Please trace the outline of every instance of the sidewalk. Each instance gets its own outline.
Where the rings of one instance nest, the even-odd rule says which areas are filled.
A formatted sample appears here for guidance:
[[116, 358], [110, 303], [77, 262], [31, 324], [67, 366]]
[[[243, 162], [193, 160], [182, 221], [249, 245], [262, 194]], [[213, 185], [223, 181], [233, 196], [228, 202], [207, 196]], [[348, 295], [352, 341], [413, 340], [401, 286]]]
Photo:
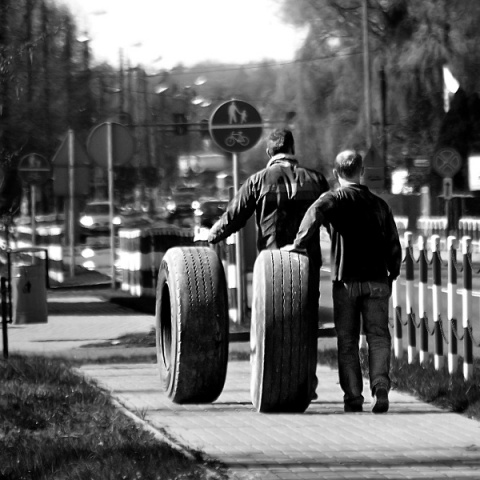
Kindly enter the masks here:
[[397, 392], [391, 392], [391, 410], [386, 416], [369, 413], [343, 414], [342, 392], [337, 382], [337, 371], [318, 365], [317, 374], [319, 378], [318, 397], [303, 414], [260, 414], [255, 412], [250, 402], [249, 387], [249, 362], [229, 362], [226, 385], [219, 399], [211, 405], [175, 405], [162, 392], [157, 366], [150, 364], [91, 365], [82, 367], [81, 371], [107, 390], [130, 411], [142, 416], [146, 422], [163, 432], [171, 439], [185, 447], [201, 450], [208, 456], [226, 464], [231, 479], [303, 479], [435, 479], [439, 478], [466, 479], [480, 479], [480, 423], [439, 409]]
[[[259, 414], [254, 411], [250, 399], [250, 366], [248, 361], [229, 361], [226, 386], [216, 402], [203, 405], [175, 405], [162, 392], [158, 369], [155, 363], [125, 363], [95, 364], [95, 355], [118, 355], [117, 348], [83, 348], [82, 345], [110, 341], [126, 333], [147, 332], [155, 325], [153, 315], [135, 311], [109, 301], [112, 292], [104, 288], [83, 288], [77, 284], [73, 290], [48, 291], [49, 317], [47, 324], [13, 325], [8, 328], [10, 353], [21, 351], [32, 354], [52, 354], [93, 360], [80, 368], [81, 372], [107, 390], [115, 400], [181, 447], [202, 450], [207, 456], [226, 464], [231, 479], [423, 479], [480, 479], [480, 423], [437, 408], [395, 391], [391, 392], [391, 411], [385, 415], [372, 415], [366, 407], [365, 413], [343, 414], [342, 395], [335, 370], [319, 365], [316, 372], [319, 378], [318, 397], [303, 414]], [[231, 349], [248, 348], [248, 344], [230, 344]], [[122, 351], [126, 356], [136, 353], [125, 347]], [[369, 403], [368, 387], [366, 383], [364, 393]]]

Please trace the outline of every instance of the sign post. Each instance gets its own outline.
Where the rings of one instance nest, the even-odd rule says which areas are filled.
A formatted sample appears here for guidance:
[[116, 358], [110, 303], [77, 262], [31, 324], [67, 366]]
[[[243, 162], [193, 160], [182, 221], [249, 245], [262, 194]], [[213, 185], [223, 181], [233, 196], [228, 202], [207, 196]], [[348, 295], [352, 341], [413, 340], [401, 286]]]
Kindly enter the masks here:
[[[209, 131], [214, 142], [223, 150], [232, 153], [233, 167], [233, 180], [234, 192], [237, 193], [240, 187], [239, 176], [239, 154], [253, 147], [259, 140], [263, 131], [263, 124], [260, 113], [249, 103], [237, 99], [233, 99], [220, 105], [213, 113], [209, 121]], [[242, 231], [235, 233], [236, 265], [237, 300], [238, 308], [238, 323], [243, 323], [245, 307], [245, 278], [244, 271], [243, 238]]]
[[113, 170], [114, 164], [120, 165], [128, 161], [133, 156], [135, 144], [134, 139], [126, 127], [120, 124], [112, 122], [105, 122], [93, 128], [88, 137], [87, 142], [87, 150], [98, 165], [107, 169], [108, 179], [109, 213], [110, 235], [111, 269], [111, 285], [114, 290], [116, 287], [115, 254], [115, 233], [113, 224], [114, 212], [114, 179]]
[[447, 219], [447, 232], [451, 232], [452, 228], [451, 202], [453, 195], [453, 176], [460, 171], [462, 164], [462, 157], [458, 151], [449, 147], [444, 147], [437, 150], [433, 156], [432, 167], [439, 175], [443, 177], [443, 193], [445, 204], [445, 215]]
[[53, 158], [54, 182], [54, 195], [67, 197], [65, 213], [66, 213], [69, 251], [70, 260], [69, 271], [70, 277], [75, 276], [75, 244], [77, 227], [76, 226], [78, 208], [77, 205], [79, 195], [86, 195], [89, 190], [89, 177], [90, 169], [87, 155], [83, 147], [76, 139], [74, 130], [69, 129], [65, 138], [55, 154]]
[[32, 246], [36, 246], [36, 223], [35, 219], [36, 215], [36, 200], [37, 192], [36, 187], [45, 183], [49, 179], [51, 178], [51, 163], [44, 157], [36, 153], [30, 153], [21, 158], [18, 167], [18, 172], [22, 181], [25, 183], [30, 185], [31, 203], [31, 217], [32, 239]]
[[109, 207], [110, 240], [111, 262], [111, 285], [115, 290], [116, 284], [115, 259], [115, 239], [113, 223], [114, 213], [114, 194], [113, 179], [114, 181], [113, 172], [113, 154], [112, 131], [112, 126], [111, 122], [107, 122], [106, 129], [107, 127], [107, 163], [108, 185]]

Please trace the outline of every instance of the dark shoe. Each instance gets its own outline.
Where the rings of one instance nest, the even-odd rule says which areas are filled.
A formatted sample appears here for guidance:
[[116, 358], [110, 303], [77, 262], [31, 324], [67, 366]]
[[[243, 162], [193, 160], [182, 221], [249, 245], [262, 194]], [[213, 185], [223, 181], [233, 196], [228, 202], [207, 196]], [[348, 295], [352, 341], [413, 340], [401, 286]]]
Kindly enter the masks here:
[[347, 413], [355, 413], [362, 412], [363, 410], [363, 401], [355, 400], [352, 401], [344, 403], [344, 412]]
[[371, 411], [376, 414], [388, 412], [389, 406], [388, 391], [386, 387], [381, 386], [376, 388], [375, 387], [374, 400], [374, 405]]

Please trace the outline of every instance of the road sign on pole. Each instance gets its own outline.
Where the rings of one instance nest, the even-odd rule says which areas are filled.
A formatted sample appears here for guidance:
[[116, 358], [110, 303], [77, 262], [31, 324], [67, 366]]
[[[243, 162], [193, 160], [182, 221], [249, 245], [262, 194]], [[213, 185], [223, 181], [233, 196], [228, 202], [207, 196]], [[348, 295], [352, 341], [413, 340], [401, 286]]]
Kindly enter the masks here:
[[[249, 103], [237, 99], [233, 99], [220, 105], [214, 112], [209, 121], [209, 129], [211, 137], [220, 148], [233, 154], [233, 169], [234, 189], [236, 194], [239, 188], [239, 177], [238, 154], [246, 151], [255, 146], [262, 134], [263, 128], [263, 123], [259, 112]], [[244, 298], [243, 271], [244, 267], [243, 258], [243, 239], [242, 232], [237, 232], [235, 237], [236, 265], [238, 320], [240, 324], [243, 322], [244, 310]]]
[[[53, 181], [54, 193], [57, 196], [64, 196], [85, 195], [89, 192], [91, 184], [90, 179], [90, 168], [88, 156], [84, 148], [75, 135], [73, 130], [69, 130], [67, 134], [55, 154], [52, 160], [53, 166], [53, 173], [54, 183]], [[74, 183], [72, 188], [72, 177]]]
[[246, 151], [254, 146], [261, 137], [263, 129], [263, 123], [259, 112], [249, 103], [237, 99], [233, 99], [222, 104], [215, 110], [210, 119], [209, 124], [209, 130], [212, 138], [219, 147], [224, 150], [233, 153], [240, 153]]
[[450, 177], [445, 177], [443, 180], [443, 195], [445, 200], [451, 200], [453, 195], [453, 185], [452, 178]]
[[438, 174], [444, 178], [448, 177], [453, 178], [455, 174], [459, 172], [462, 166], [462, 158], [459, 152], [452, 148], [448, 147], [444, 147], [437, 150], [433, 156], [432, 167]]
[[22, 157], [18, 165], [18, 173], [23, 182], [30, 185], [41, 185], [51, 178], [52, 169], [49, 160], [42, 156], [36, 153], [31, 153]]
[[36, 190], [37, 186], [44, 184], [47, 180], [51, 178], [51, 165], [48, 159], [36, 153], [30, 153], [21, 158], [18, 167], [18, 172], [20, 177], [23, 182], [30, 185], [31, 189], [30, 193], [31, 197], [31, 217], [32, 239], [32, 245], [36, 245], [36, 225], [35, 221], [36, 213]]
[[107, 169], [109, 168], [109, 155], [112, 155], [113, 165], [122, 165], [130, 160], [134, 154], [135, 146], [135, 141], [128, 128], [121, 124], [112, 122], [105, 122], [93, 128], [89, 134], [87, 141], [87, 150], [89, 154], [98, 165]]

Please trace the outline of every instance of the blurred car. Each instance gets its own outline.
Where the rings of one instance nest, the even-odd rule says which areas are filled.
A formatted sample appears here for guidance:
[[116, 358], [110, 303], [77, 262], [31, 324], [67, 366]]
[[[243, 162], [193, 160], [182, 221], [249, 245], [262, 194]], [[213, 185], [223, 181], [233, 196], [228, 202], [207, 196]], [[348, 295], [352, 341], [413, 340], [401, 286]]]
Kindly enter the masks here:
[[221, 217], [226, 210], [228, 204], [228, 200], [210, 199], [203, 199], [205, 200], [194, 201], [192, 205], [194, 209], [195, 222], [195, 226], [205, 228], [211, 228], [216, 221]]
[[168, 213], [168, 219], [173, 221], [182, 223], [193, 224], [194, 220], [194, 208], [192, 205], [194, 201], [198, 198], [198, 193], [196, 189], [191, 187], [181, 187], [176, 189], [168, 200], [166, 206]]
[[[87, 203], [80, 215], [79, 219], [81, 236], [85, 236], [100, 233], [108, 233], [110, 230], [110, 205], [108, 201], [92, 201], [94, 202]], [[117, 209], [114, 209], [113, 225], [118, 227], [118, 226], [122, 225], [122, 218]]]

